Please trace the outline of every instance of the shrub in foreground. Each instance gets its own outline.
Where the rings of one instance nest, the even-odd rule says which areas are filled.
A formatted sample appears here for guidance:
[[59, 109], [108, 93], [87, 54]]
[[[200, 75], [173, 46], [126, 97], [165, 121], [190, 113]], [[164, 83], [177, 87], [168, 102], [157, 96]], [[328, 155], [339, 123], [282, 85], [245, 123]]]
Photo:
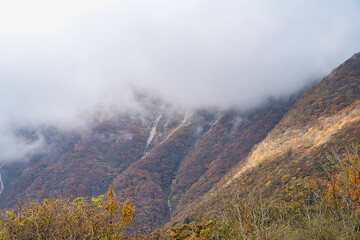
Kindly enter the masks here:
[[72, 201], [65, 199], [59, 199], [52, 201], [46, 199], [42, 202], [26, 204], [20, 203], [12, 210], [5, 210], [1, 212], [0, 233], [0, 239], [104, 239], [126, 239], [125, 231], [129, 228], [132, 222], [135, 209], [129, 201], [119, 204], [116, 200], [116, 195], [111, 188], [107, 194], [106, 198], [102, 195], [96, 198], [89, 199], [80, 197]]

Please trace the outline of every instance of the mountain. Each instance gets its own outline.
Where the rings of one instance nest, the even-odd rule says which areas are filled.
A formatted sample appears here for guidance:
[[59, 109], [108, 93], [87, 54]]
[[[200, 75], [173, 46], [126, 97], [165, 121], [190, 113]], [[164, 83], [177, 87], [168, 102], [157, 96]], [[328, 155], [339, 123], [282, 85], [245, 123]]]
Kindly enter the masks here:
[[183, 119], [165, 139], [154, 147], [146, 156], [134, 163], [127, 169], [116, 177], [111, 186], [122, 196], [130, 197], [137, 207], [136, 217], [142, 222], [147, 222], [150, 228], [159, 226], [171, 217], [172, 213], [182, 208], [209, 190], [236, 164], [242, 161], [256, 143], [260, 142], [280, 119], [292, 102], [292, 100], [272, 104], [248, 113], [240, 113], [235, 111], [219, 112], [196, 111], [189, 115], [185, 114]]
[[239, 162], [217, 183], [215, 187], [203, 196], [187, 206], [181, 211], [174, 214], [171, 223], [183, 221], [185, 217], [200, 215], [204, 208], [211, 208], [210, 205], [215, 205], [219, 194], [229, 193], [232, 189], [236, 188], [237, 181], [243, 181], [243, 184], [251, 187], [252, 192], [264, 194], [270, 196], [283, 194], [284, 190], [295, 199], [304, 180], [310, 177], [324, 174], [324, 165], [328, 164], [328, 155], [355, 143], [359, 143], [360, 137], [360, 53], [357, 53], [314, 86], [299, 97], [291, 108], [261, 142], [255, 145], [243, 161]]
[[[118, 114], [102, 114], [87, 127], [71, 131], [64, 131], [53, 128], [45, 128], [41, 130], [48, 143], [49, 151], [33, 155], [29, 161], [8, 163], [1, 169], [2, 179], [5, 187], [0, 197], [0, 207], [11, 207], [19, 199], [32, 201], [47, 198], [61, 197], [96, 196], [105, 193], [110, 186], [124, 199], [129, 198], [137, 208], [135, 216], [135, 226], [151, 229], [160, 226], [171, 218], [171, 214], [205, 193], [249, 153], [253, 146], [265, 138], [267, 134], [278, 122], [294, 102], [293, 98], [278, 100], [271, 99], [263, 106], [251, 111], [209, 109], [185, 110], [151, 97], [139, 94], [138, 99], [140, 110]], [[26, 137], [34, 136], [28, 133]]]
[[[45, 198], [89, 196], [95, 196], [106, 193], [109, 187], [113, 188], [121, 199], [129, 199], [136, 207], [134, 228], [152, 230], [165, 224], [170, 225], [183, 222], [185, 218], [199, 216], [216, 204], [216, 196], [220, 193], [226, 193], [238, 179], [243, 179], [253, 191], [274, 195], [286, 188], [295, 191], [303, 179], [321, 173], [328, 152], [336, 146], [345, 146], [358, 141], [360, 134], [360, 54], [358, 53], [334, 70], [320, 82], [302, 94], [285, 99], [270, 99], [263, 105], [251, 110], [205, 108], [201, 109], [184, 109], [147, 94], [137, 94], [137, 101], [139, 108], [132, 111], [117, 113], [101, 113], [87, 126], [72, 131], [46, 127], [35, 130], [43, 135], [48, 146], [47, 151], [32, 154], [29, 161], [9, 162], [0, 169], [4, 189], [0, 196], [0, 207], [12, 207], [18, 199], [33, 201]], [[22, 134], [29, 139], [35, 131], [24, 130]]]
[[[358, 53], [334, 70], [320, 82], [302, 95], [295, 103], [280, 122], [276, 126], [261, 143], [256, 146], [248, 157], [245, 165], [241, 166], [234, 170], [236, 172], [235, 179], [242, 172], [249, 168], [256, 166], [262, 163], [268, 163], [275, 159], [280, 162], [285, 161], [288, 166], [285, 172], [289, 172], [290, 176], [302, 174], [305, 176], [311, 174], [314, 169], [321, 163], [316, 156], [323, 153], [325, 149], [332, 149], [335, 145], [344, 146], [352, 142], [356, 142], [359, 138], [357, 127], [360, 119], [360, 54]], [[290, 172], [299, 167], [301, 168], [300, 173]], [[291, 163], [295, 165], [290, 167]]]

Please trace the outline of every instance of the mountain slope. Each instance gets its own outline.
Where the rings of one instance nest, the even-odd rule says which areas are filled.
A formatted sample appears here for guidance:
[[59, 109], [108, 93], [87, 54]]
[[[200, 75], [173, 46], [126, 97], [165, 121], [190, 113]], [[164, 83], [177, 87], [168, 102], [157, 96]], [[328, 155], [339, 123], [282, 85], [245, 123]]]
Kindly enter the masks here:
[[259, 144], [249, 157], [246, 164], [243, 169], [254, 166], [270, 158], [275, 158], [283, 155], [290, 151], [299, 154], [305, 154], [325, 144], [331, 139], [333, 135], [341, 131], [348, 126], [360, 120], [360, 54], [358, 53], [337, 68], [320, 82], [298, 99], [292, 108], [279, 123], [269, 134], [264, 141]]
[[327, 154], [334, 150], [360, 141], [360, 54], [358, 53], [334, 70], [321, 81], [301, 96], [273, 129], [269, 133], [266, 138], [254, 147], [242, 162], [238, 163], [216, 186], [201, 198], [189, 204], [174, 214], [171, 224], [175, 222], [182, 222], [185, 217], [201, 214], [203, 209], [215, 204], [218, 194], [226, 193], [229, 189], [234, 188], [233, 183], [241, 180], [255, 192], [275, 195], [285, 189], [293, 189], [295, 195], [297, 189], [305, 178], [323, 173], [323, 166], [327, 161]]
[[173, 212], [206, 193], [223, 176], [236, 164], [244, 158], [253, 146], [264, 138], [269, 130], [278, 122], [291, 104], [292, 100], [275, 102], [255, 111], [244, 113], [230, 111], [222, 113], [218, 112], [213, 113], [206, 111], [196, 111], [189, 117], [184, 119], [165, 141], [154, 147], [152, 151], [144, 157], [131, 165], [127, 170], [117, 176], [112, 186], [121, 196], [128, 197], [138, 208], [135, 218], [138, 223], [148, 223], [147, 227], [153, 228], [162, 224], [170, 218]]
[[0, 206], [5, 207], [12, 206], [18, 198], [31, 201], [60, 196], [74, 198], [80, 196], [95, 196], [105, 193], [110, 186], [116, 190], [123, 199], [128, 198], [134, 203], [137, 209], [135, 216], [135, 226], [152, 229], [161, 225], [170, 219], [173, 213], [204, 194], [238, 163], [242, 161], [255, 144], [262, 141], [293, 103], [295, 99], [272, 100], [262, 107], [249, 111], [208, 109], [183, 110], [166, 103], [140, 95], [139, 100], [141, 111], [118, 114], [103, 114], [89, 126], [75, 131], [65, 132], [58, 130], [50, 147], [50, 151], [35, 155], [27, 163], [8, 163], [1, 170], [5, 187], [0, 197]]

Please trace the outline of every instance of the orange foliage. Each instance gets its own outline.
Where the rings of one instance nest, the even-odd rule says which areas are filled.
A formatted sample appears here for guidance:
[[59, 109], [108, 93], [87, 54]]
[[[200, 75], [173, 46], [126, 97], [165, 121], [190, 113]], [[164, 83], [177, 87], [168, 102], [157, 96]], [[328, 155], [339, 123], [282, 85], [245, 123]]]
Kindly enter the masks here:
[[334, 168], [335, 168], [336, 173], [330, 175], [330, 179], [326, 182], [326, 199], [329, 205], [338, 211], [343, 209], [347, 209], [355, 212], [359, 214], [360, 212], [360, 160], [357, 148], [351, 152], [346, 153], [343, 157], [335, 156], [337, 157], [332, 157], [332, 161], [336, 164]]

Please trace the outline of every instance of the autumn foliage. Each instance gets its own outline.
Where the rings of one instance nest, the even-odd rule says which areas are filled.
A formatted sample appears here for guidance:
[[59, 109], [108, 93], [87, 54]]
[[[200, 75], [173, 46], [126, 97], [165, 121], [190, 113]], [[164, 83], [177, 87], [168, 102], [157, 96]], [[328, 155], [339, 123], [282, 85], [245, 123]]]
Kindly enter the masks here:
[[325, 197], [327, 202], [331, 208], [338, 213], [342, 211], [348, 211], [360, 214], [360, 164], [359, 147], [355, 146], [349, 149], [349, 147], [344, 155], [339, 155], [335, 154], [328, 157], [332, 165], [330, 169], [327, 172], [328, 180], [323, 182], [326, 188], [326, 195]]
[[53, 201], [46, 199], [42, 202], [26, 204], [19, 203], [13, 210], [4, 210], [1, 214], [0, 239], [104, 239], [127, 239], [126, 229], [129, 229], [132, 222], [135, 209], [129, 201], [119, 204], [116, 199], [116, 195], [111, 188], [107, 194], [106, 198], [102, 195], [96, 198], [89, 199], [80, 197], [71, 201], [67, 199], [57, 199]]
[[256, 188], [249, 182], [251, 174], [242, 176], [244, 177], [236, 181], [226, 188], [218, 192], [214, 205], [208, 208], [201, 218], [194, 216], [194, 221], [190, 223], [177, 224], [159, 239], [305, 239], [360, 239], [360, 145], [352, 145], [352, 146], [329, 153], [322, 166], [322, 172], [296, 181], [295, 187], [287, 177], [277, 185], [271, 184], [264, 184], [263, 188]]
[[327, 161], [323, 166], [323, 174], [304, 179], [296, 188], [289, 185], [276, 186], [277, 190], [272, 186], [272, 191], [265, 192], [253, 190], [245, 179], [235, 182], [229, 187], [228, 192], [224, 192], [218, 196], [217, 204], [208, 218], [217, 220], [212, 235], [215, 239], [360, 239], [360, 148], [357, 144], [340, 151], [335, 151], [328, 155]]

